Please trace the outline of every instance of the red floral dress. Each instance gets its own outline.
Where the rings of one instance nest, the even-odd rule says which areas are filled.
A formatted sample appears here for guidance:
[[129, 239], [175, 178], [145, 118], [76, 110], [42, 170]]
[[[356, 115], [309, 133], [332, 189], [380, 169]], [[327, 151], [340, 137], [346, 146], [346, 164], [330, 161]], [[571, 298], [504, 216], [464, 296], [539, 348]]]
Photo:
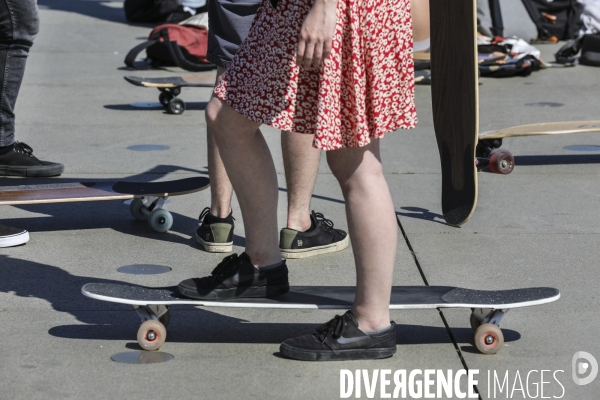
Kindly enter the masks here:
[[410, 0], [338, 0], [337, 19], [331, 54], [320, 68], [305, 70], [295, 65], [295, 54], [300, 28], [312, 5], [312, 0], [280, 0], [276, 10], [268, 0], [263, 1], [248, 35], [214, 92], [217, 96], [249, 119], [286, 131], [314, 134], [314, 147], [325, 150], [334, 150], [343, 147], [359, 147], [368, 144], [372, 138], [380, 138], [387, 132], [414, 127], [417, 121], [414, 100], [414, 66], [412, 54], [412, 28], [410, 12]]

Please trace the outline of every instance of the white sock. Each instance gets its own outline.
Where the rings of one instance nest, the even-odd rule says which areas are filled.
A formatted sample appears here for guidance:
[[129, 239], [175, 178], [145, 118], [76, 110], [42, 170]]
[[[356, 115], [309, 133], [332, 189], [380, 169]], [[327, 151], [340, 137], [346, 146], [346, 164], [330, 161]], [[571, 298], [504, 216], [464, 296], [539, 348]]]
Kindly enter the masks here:
[[392, 327], [391, 323], [389, 326], [376, 330], [372, 331], [362, 331], [366, 334], [375, 334], [382, 333], [384, 331], [388, 330]]

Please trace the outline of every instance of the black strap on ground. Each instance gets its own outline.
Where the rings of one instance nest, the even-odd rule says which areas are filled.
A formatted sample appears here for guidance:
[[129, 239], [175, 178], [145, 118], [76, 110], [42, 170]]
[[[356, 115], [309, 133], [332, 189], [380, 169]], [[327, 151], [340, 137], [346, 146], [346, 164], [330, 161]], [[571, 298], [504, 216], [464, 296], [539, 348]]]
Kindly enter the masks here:
[[135, 61], [139, 53], [140, 53], [147, 48], [158, 42], [158, 40], [148, 40], [136, 46], [130, 50], [126, 57], [124, 61], [126, 65], [130, 68], [135, 69], [148, 69], [152, 66], [148, 64], [140, 64], [139, 62], [136, 66]]

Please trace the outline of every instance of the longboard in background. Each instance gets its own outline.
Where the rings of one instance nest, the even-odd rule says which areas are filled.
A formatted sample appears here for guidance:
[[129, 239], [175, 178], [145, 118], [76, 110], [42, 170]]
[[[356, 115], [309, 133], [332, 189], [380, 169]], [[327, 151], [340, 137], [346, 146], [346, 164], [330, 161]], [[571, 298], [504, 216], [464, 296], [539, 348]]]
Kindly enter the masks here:
[[181, 76], [157, 78], [151, 78], [128, 76], [123, 78], [130, 83], [137, 86], [155, 88], [160, 91], [159, 97], [159, 101], [169, 113], [176, 114], [182, 114], [185, 110], [186, 106], [184, 101], [177, 97], [181, 92], [181, 87], [205, 87], [210, 88], [214, 87], [216, 76]]
[[[305, 286], [291, 287], [289, 292], [283, 295], [266, 298], [239, 298], [227, 300], [198, 300], [182, 297], [177, 291], [177, 287], [151, 288], [130, 284], [90, 283], [82, 286], [82, 292], [85, 296], [99, 300], [116, 303], [132, 305], [141, 319], [142, 323], [137, 334], [138, 343], [144, 350], [158, 350], [165, 343], [170, 316], [169, 307], [175, 305], [192, 305], [208, 307], [292, 309], [350, 309], [355, 299], [355, 287], [335, 286]], [[504, 338], [499, 326], [500, 321], [509, 309], [538, 305], [553, 302], [560, 298], [559, 289], [544, 287], [494, 291], [475, 290], [443, 286], [398, 286], [392, 288], [390, 309], [416, 309], [461, 308], [471, 309], [470, 324], [474, 332], [474, 339], [477, 347], [483, 354], [495, 354], [503, 348]]]
[[56, 203], [113, 200], [133, 200], [130, 204], [130, 212], [137, 220], [147, 220], [150, 226], [157, 232], [166, 232], [172, 227], [173, 218], [170, 212], [162, 208], [168, 197], [193, 193], [209, 188], [209, 179], [205, 177], [195, 177], [171, 181], [155, 182], [134, 182], [116, 181], [63, 183], [32, 185], [6, 186], [0, 186], [0, 206], [5, 205], [43, 204]]
[[[579, 133], [600, 132], [600, 121], [570, 121], [568, 122], [555, 122], [524, 125], [486, 132], [479, 134], [479, 142], [477, 146], [477, 156], [487, 161], [491, 171], [495, 173], [508, 174], [514, 169], [514, 158], [510, 152], [504, 149], [498, 150], [501, 146], [504, 138], [529, 136], [566, 134]], [[487, 166], [483, 162], [480, 166]]]

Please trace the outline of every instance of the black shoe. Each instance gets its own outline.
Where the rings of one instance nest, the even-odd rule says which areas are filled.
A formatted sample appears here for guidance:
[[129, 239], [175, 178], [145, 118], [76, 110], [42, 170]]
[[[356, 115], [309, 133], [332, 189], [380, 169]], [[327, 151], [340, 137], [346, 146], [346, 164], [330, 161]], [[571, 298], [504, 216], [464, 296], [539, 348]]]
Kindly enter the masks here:
[[33, 154], [33, 149], [25, 143], [15, 142], [13, 149], [4, 155], [0, 155], [0, 175], [11, 176], [34, 177], [47, 177], [60, 175], [64, 170], [63, 164], [38, 160]]
[[312, 211], [310, 216], [311, 220], [311, 227], [306, 231], [302, 232], [287, 228], [283, 228], [280, 232], [280, 249], [283, 258], [303, 258], [323, 254], [340, 251], [346, 248], [349, 242], [349, 238], [346, 232], [342, 230], [333, 228], [334, 225], [332, 221], [324, 218], [323, 214]]
[[226, 218], [214, 217], [210, 212], [210, 208], [206, 207], [202, 212], [199, 217], [202, 222], [196, 233], [196, 237], [197, 243], [201, 245], [205, 251], [215, 253], [225, 253], [233, 251], [233, 243], [234, 219], [231, 212]]
[[29, 240], [29, 235], [28, 231], [21, 229], [14, 228], [6, 226], [0, 225], [0, 248], [5, 247], [9, 247], [21, 245], [27, 243]]
[[280, 346], [280, 351], [284, 356], [294, 359], [308, 361], [324, 361], [370, 359], [378, 359], [390, 357], [396, 352], [396, 339], [395, 324], [391, 321], [391, 326], [375, 332], [365, 333], [358, 328], [358, 323], [352, 312], [348, 311], [342, 316], [337, 315], [329, 322], [318, 327], [315, 333], [286, 340]]
[[181, 294], [189, 298], [212, 300], [238, 298], [261, 297], [270, 297], [284, 294], [289, 291], [288, 270], [284, 260], [280, 266], [262, 270], [256, 269], [252, 264], [250, 258], [245, 252], [239, 256], [235, 254], [227, 257], [212, 271], [211, 276], [184, 280], [178, 285], [178, 289]]

